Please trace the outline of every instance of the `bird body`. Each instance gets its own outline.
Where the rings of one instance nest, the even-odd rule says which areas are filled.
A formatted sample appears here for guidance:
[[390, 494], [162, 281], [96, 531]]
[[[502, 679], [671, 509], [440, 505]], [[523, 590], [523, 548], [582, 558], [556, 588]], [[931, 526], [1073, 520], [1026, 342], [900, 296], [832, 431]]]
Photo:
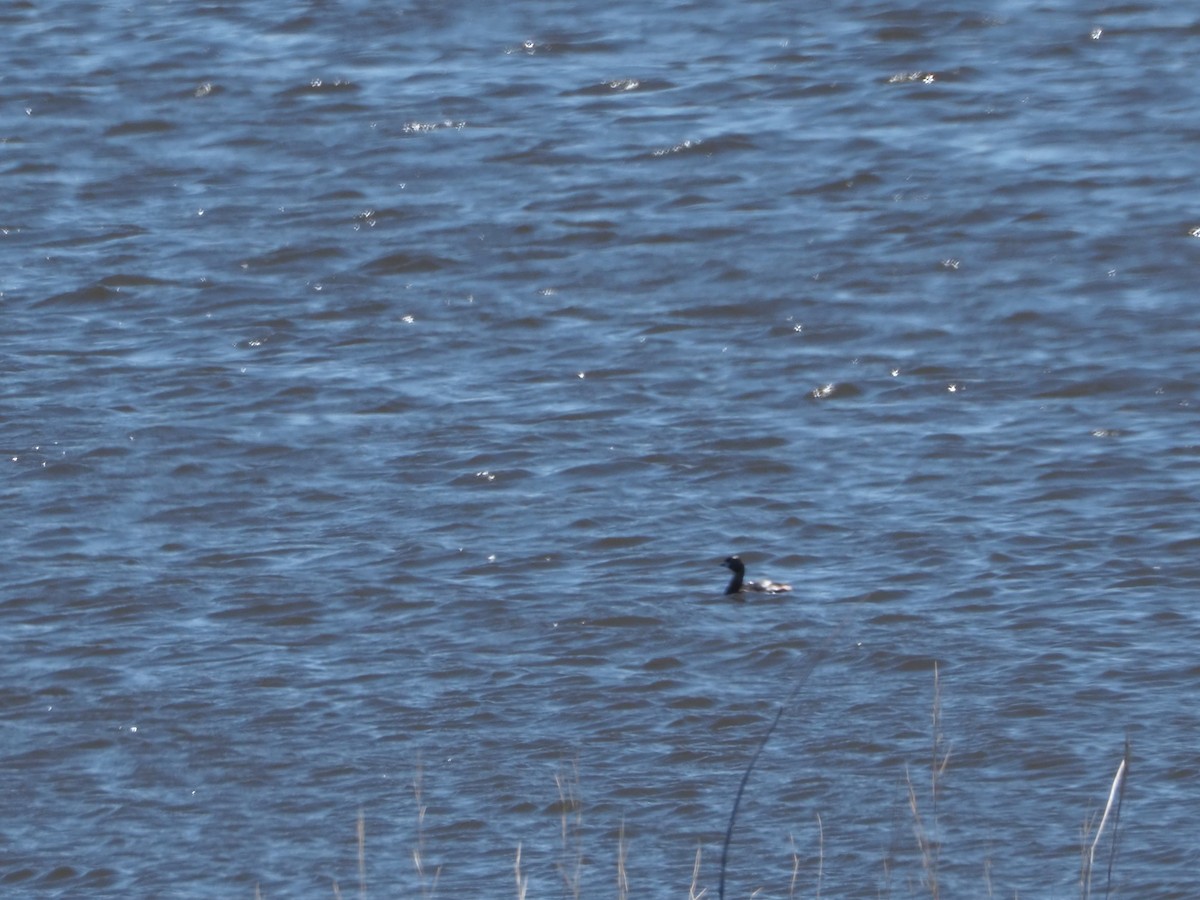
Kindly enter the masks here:
[[776, 594], [792, 591], [791, 585], [767, 580], [745, 580], [745, 565], [739, 557], [735, 555], [725, 559], [722, 565], [732, 571], [732, 577], [725, 591], [726, 596], [748, 592], [754, 592]]

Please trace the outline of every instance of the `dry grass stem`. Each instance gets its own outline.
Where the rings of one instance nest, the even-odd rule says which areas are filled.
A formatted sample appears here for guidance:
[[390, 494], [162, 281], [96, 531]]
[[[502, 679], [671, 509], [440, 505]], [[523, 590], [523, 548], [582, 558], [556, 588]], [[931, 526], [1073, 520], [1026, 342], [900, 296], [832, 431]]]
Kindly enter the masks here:
[[940, 859], [940, 841], [938, 837], [938, 803], [942, 781], [950, 759], [950, 748], [943, 749], [945, 742], [941, 724], [940, 676], [936, 661], [934, 667], [934, 694], [931, 716], [932, 736], [930, 778], [930, 811], [928, 828], [922, 817], [916, 792], [907, 766], [905, 772], [909, 806], [913, 819], [914, 830], [920, 852], [925, 884], [933, 900], [938, 900], [940, 892], [938, 875]]
[[359, 893], [361, 900], [365, 900], [367, 893], [365, 871], [365, 817], [361, 807], [358, 812], [356, 832], [357, 838]]
[[427, 876], [424, 866], [423, 851], [423, 825], [427, 808], [422, 801], [422, 769], [418, 763], [413, 785], [414, 796], [418, 811], [417, 826], [417, 845], [412, 852], [414, 863], [417, 873], [422, 897], [428, 900], [434, 896], [440, 876], [441, 866], [434, 870], [431, 884], [426, 884]]
[[916, 793], [907, 766], [905, 772], [909, 806], [913, 819], [914, 834], [916, 838], [920, 852], [925, 882], [931, 896], [935, 900], [939, 897], [939, 891], [937, 877], [936, 856], [933, 847], [933, 842], [923, 822]]
[[701, 862], [701, 849], [698, 845], [694, 863], [691, 883], [689, 887], [689, 900], [700, 900], [707, 894], [707, 888], [701, 889], [697, 893]]
[[792, 857], [792, 872], [788, 894], [789, 900], [794, 900], [796, 884], [798, 877], [800, 863], [800, 859], [793, 834], [789, 833], [789, 843], [791, 847]]
[[518, 844], [516, 855], [514, 868], [516, 883], [518, 900], [525, 900], [528, 884], [528, 878], [521, 875], [521, 844]]
[[629, 889], [626, 868], [626, 852], [624, 820], [622, 819], [619, 832], [618, 845], [618, 900], [628, 900], [628, 893]]
[[558, 792], [561, 821], [561, 845], [562, 857], [557, 867], [568, 894], [576, 900], [580, 898], [583, 863], [582, 838], [582, 805], [579, 793], [578, 765], [576, 761], [573, 765], [572, 778], [568, 781], [561, 772], [555, 774], [555, 781]]
[[[908, 766], [904, 767], [908, 810], [921, 861], [921, 888], [913, 881], [906, 886], [915, 892], [923, 888], [933, 900], [940, 900], [940, 843], [938, 805], [951, 754], [942, 731], [940, 675], [935, 663], [929, 793], [928, 798], [920, 798]], [[1081, 833], [1080, 895], [1083, 900], [1091, 900], [1097, 856], [1105, 853], [1101, 842], [1109, 841], [1104, 897], [1113, 893], [1113, 872], [1120, 835], [1119, 826], [1123, 797], [1130, 773], [1131, 751], [1128, 737], [1102, 813], [1087, 820]], [[582, 816], [578, 762], [574, 761], [570, 775], [562, 771], [555, 775], [560, 817], [561, 861], [556, 865], [563, 883], [563, 897], [578, 900], [582, 895], [582, 875], [584, 867]], [[428, 808], [423, 800], [421, 767], [418, 763], [412, 786], [417, 809], [417, 836], [412, 858], [423, 900], [432, 900], [439, 884], [441, 867], [428, 870], [424, 852], [423, 827]], [[617, 900], [629, 900], [628, 851], [625, 819], [619, 824], [617, 854]], [[358, 900], [367, 900], [365, 813], [360, 806], [356, 818]], [[824, 872], [824, 831], [821, 813], [815, 813], [818, 835], [814, 898], [821, 900]], [[802, 861], [794, 835], [790, 833], [791, 871], [786, 897], [796, 900]], [[697, 847], [687, 896], [688, 900], [705, 900], [709, 889], [700, 887], [702, 846]], [[890, 898], [899, 848], [892, 844], [883, 860], [884, 883], [878, 895]], [[517, 844], [513, 868], [517, 900], [527, 900], [529, 877], [522, 872], [523, 844]], [[722, 898], [728, 849], [735, 816], [731, 816], [722, 851], [718, 900]], [[995, 896], [990, 849], [982, 864], [986, 898]], [[738, 799], [754, 766], [752, 759], [739, 786]], [[331, 881], [334, 900], [343, 900], [339, 882]], [[752, 898], [763, 896], [771, 889], [761, 885], [748, 895]], [[254, 883], [254, 900], [263, 899], [260, 883]], [[904, 843], [900, 828], [892, 828], [892, 836]], [[778, 722], [786, 703], [777, 711], [773, 724]], [[903, 819], [902, 807], [894, 810]]]
[[820, 900], [823, 881], [823, 862], [824, 858], [823, 843], [823, 823], [820, 815], [818, 812], [816, 816], [818, 827], [818, 868], [816, 889], [815, 894], [816, 900]]
[[[1112, 783], [1106, 805], [1097, 828], [1095, 836], [1085, 854], [1081, 876], [1081, 893], [1084, 900], [1088, 900], [1091, 896], [1092, 881], [1096, 852], [1111, 817], [1113, 833], [1107, 868], [1106, 897], [1111, 891], [1112, 868], [1117, 848], [1119, 817], [1128, 773], [1131, 754], [1130, 741], [1126, 738], [1123, 755]], [[1090, 829], [1090, 823], [1084, 834], [1085, 842]]]

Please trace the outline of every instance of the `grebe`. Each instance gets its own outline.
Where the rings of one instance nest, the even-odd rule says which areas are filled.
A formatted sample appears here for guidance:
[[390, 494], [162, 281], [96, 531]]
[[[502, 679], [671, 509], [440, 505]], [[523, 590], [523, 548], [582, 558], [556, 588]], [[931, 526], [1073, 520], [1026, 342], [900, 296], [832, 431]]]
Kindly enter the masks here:
[[725, 559], [722, 565], [731, 570], [733, 574], [728, 586], [725, 591], [726, 596], [746, 592], [760, 592], [774, 594], [792, 591], [791, 585], [766, 580], [754, 581], [744, 581], [745, 565], [738, 556], [734, 555]]

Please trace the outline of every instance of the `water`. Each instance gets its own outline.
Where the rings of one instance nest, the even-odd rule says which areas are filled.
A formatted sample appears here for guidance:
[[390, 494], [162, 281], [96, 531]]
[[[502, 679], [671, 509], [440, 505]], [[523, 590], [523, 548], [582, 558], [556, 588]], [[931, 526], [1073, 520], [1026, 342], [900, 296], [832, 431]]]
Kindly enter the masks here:
[[[928, 896], [904, 780], [910, 772], [946, 896], [1077, 896], [1081, 826], [1102, 807], [1128, 735], [1134, 754], [1114, 872], [1118, 896], [1191, 897], [1197, 853], [1195, 662], [1198, 500], [1195, 127], [1198, 19], [1180, 6], [996, 3], [981, 11], [863, 1], [817, 13], [771, 4], [511, 4], [505, 13], [311, 2], [284, 18], [263, 6], [63, 3], [9, 7], [0, 160], [3, 333], [3, 532], [0, 882], [9, 896], [318, 896], [359, 890], [357, 816], [362, 815], [369, 896], [436, 895], [514, 897], [516, 848], [531, 897], [616, 894], [620, 853], [633, 897], [684, 897], [700, 849], [699, 887], [716, 896], [721, 845], [738, 781], [782, 701], [800, 683], [748, 784], [730, 849], [727, 897], [786, 897], [797, 858], [797, 895]], [[756, 574], [794, 582], [792, 596], [730, 602], [718, 562], [735, 551]], [[936, 736], [950, 757], [932, 806], [929, 768]]]

